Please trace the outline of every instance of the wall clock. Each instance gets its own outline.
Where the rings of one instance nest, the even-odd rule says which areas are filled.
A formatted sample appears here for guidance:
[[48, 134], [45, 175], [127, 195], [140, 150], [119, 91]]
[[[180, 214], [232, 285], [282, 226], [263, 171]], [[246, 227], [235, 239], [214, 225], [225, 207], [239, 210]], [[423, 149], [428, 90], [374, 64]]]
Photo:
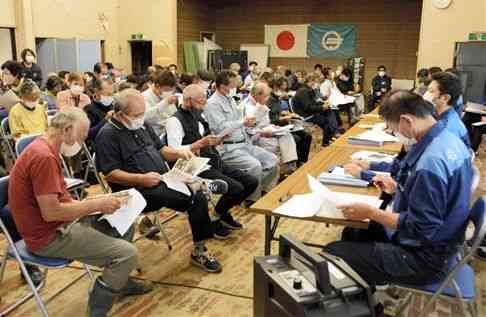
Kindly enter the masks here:
[[447, 8], [451, 5], [452, 1], [453, 0], [432, 0], [433, 5], [438, 9], [445, 9]]

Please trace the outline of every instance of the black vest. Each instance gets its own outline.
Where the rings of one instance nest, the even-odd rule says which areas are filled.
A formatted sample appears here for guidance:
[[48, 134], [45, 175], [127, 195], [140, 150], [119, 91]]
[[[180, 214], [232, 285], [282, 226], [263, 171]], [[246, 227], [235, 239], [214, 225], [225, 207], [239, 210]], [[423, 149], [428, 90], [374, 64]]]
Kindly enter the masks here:
[[[180, 122], [183, 128], [184, 132], [184, 136], [182, 140], [182, 145], [189, 145], [199, 140], [204, 136], [209, 135], [209, 125], [204, 119], [199, 111], [193, 110], [186, 110], [180, 107], [174, 115]], [[215, 148], [211, 146], [200, 149], [200, 157], [210, 158], [209, 164], [213, 167], [219, 170], [222, 168], [222, 163], [221, 158], [218, 152]], [[203, 124], [204, 130], [204, 135], [201, 135], [199, 131], [199, 123]]]

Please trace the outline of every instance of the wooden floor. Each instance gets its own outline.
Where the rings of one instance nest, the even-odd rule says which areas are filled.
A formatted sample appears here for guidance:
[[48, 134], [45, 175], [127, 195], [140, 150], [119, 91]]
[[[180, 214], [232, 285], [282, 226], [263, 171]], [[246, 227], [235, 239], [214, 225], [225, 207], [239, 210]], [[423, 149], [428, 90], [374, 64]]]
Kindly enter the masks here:
[[[155, 282], [155, 291], [144, 296], [123, 299], [119, 300], [112, 311], [112, 316], [174, 316], [247, 317], [252, 316], [253, 276], [253, 258], [263, 254], [263, 216], [250, 214], [239, 208], [233, 212], [246, 227], [243, 231], [235, 233], [232, 239], [224, 241], [211, 241], [208, 246], [210, 251], [216, 255], [225, 266], [221, 274], [207, 274], [190, 265], [189, 256], [192, 246], [190, 231], [185, 215], [179, 216], [168, 224], [168, 233], [174, 245], [173, 251], [169, 252], [164, 244], [147, 241], [137, 242], [144, 273], [135, 276]], [[51, 316], [82, 316], [85, 310], [88, 296], [89, 284], [87, 278], [83, 280], [53, 300], [48, 307]], [[325, 243], [337, 239], [342, 228], [334, 226], [327, 227], [323, 224], [313, 224], [303, 221], [285, 219], [281, 223], [278, 233], [290, 233], [300, 239], [316, 243]], [[0, 285], [0, 311], [28, 290], [19, 276], [19, 271], [15, 263], [9, 262], [4, 280]], [[42, 290], [42, 295], [47, 298], [56, 290], [80, 274], [79, 264], [75, 263], [72, 268], [50, 271], [47, 280], [47, 286]], [[486, 264], [475, 261], [474, 266], [477, 273], [477, 303], [480, 310], [479, 316], [486, 316]], [[438, 301], [434, 312], [429, 315], [432, 317], [461, 316], [458, 307], [445, 301]], [[31, 300], [8, 316], [39, 316], [35, 302]], [[477, 165], [482, 170], [482, 175], [486, 175], [486, 153], [484, 148], [477, 159]], [[415, 317], [417, 311], [423, 303], [423, 298], [417, 297], [411, 310], [406, 315], [410, 317]], [[476, 195], [486, 195], [486, 184], [484, 176]], [[0, 250], [4, 249], [5, 243], [0, 236]], [[277, 246], [273, 244], [274, 253]]]

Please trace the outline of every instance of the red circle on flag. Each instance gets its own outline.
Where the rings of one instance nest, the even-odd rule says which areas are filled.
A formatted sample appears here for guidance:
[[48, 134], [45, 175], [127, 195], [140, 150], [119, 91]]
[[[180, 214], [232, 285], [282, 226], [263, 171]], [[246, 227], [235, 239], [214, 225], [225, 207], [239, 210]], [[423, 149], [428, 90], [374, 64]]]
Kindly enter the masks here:
[[293, 34], [289, 31], [283, 31], [278, 34], [278, 35], [276, 40], [278, 48], [282, 50], [289, 50], [293, 48], [295, 44], [295, 38]]

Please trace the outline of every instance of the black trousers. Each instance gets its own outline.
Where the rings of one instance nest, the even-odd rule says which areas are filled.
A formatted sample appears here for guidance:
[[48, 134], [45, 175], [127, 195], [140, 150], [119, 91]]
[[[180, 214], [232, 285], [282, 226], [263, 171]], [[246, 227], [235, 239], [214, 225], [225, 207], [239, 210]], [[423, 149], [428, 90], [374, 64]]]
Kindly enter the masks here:
[[299, 130], [301, 131], [292, 132], [292, 135], [295, 141], [298, 158], [298, 162], [300, 163], [304, 163], [308, 161], [308, 159], [312, 142], [312, 135], [308, 133], [304, 130]]
[[481, 125], [483, 126], [472, 126], [471, 131], [470, 139], [471, 143], [471, 146], [475, 153], [476, 152], [477, 152], [481, 143], [483, 134], [486, 134], [486, 125]]
[[314, 114], [308, 121], [317, 125], [321, 128], [323, 133], [322, 144], [324, 146], [329, 144], [331, 140], [334, 136], [336, 132], [338, 127], [334, 113], [329, 110], [318, 113]]
[[375, 95], [374, 91], [373, 94], [369, 96], [368, 101], [367, 108], [367, 112], [370, 112], [374, 110], [375, 106], [375, 104], [381, 102], [382, 98], [383, 95], [379, 96]]
[[342, 126], [342, 120], [340, 116], [340, 112], [343, 111], [347, 112], [348, 120], [349, 126], [350, 124], [351, 126], [353, 117], [352, 112], [353, 107], [355, 107], [357, 106], [353, 103], [348, 103], [350, 104], [346, 104], [340, 105], [338, 106], [339, 110], [332, 110], [336, 118], [337, 125], [340, 127]]
[[177, 191], [171, 190], [162, 181], [158, 186], [151, 188], [138, 189], [147, 202], [147, 205], [144, 211], [153, 211], [165, 207], [182, 212], [187, 212], [194, 242], [204, 241], [213, 237], [211, 226], [211, 221], [208, 212], [208, 203], [205, 195], [201, 192], [195, 192], [192, 196], [188, 196]]
[[324, 247], [324, 251], [339, 257], [349, 264], [360, 276], [371, 285], [380, 285], [391, 283], [410, 285], [423, 285], [435, 282], [444, 278], [447, 270], [447, 260], [454, 254], [452, 250], [447, 248], [419, 248], [403, 246], [389, 240], [382, 225], [372, 221], [368, 229], [362, 229], [344, 228], [341, 241], [333, 242]]
[[222, 195], [215, 207], [215, 211], [220, 215], [228, 213], [231, 208], [242, 203], [243, 201], [255, 191], [258, 185], [258, 180], [253, 176], [228, 166], [222, 162], [220, 170], [213, 167], [199, 174], [200, 177], [213, 180], [218, 179], [226, 181], [228, 184], [228, 191], [226, 194]]

